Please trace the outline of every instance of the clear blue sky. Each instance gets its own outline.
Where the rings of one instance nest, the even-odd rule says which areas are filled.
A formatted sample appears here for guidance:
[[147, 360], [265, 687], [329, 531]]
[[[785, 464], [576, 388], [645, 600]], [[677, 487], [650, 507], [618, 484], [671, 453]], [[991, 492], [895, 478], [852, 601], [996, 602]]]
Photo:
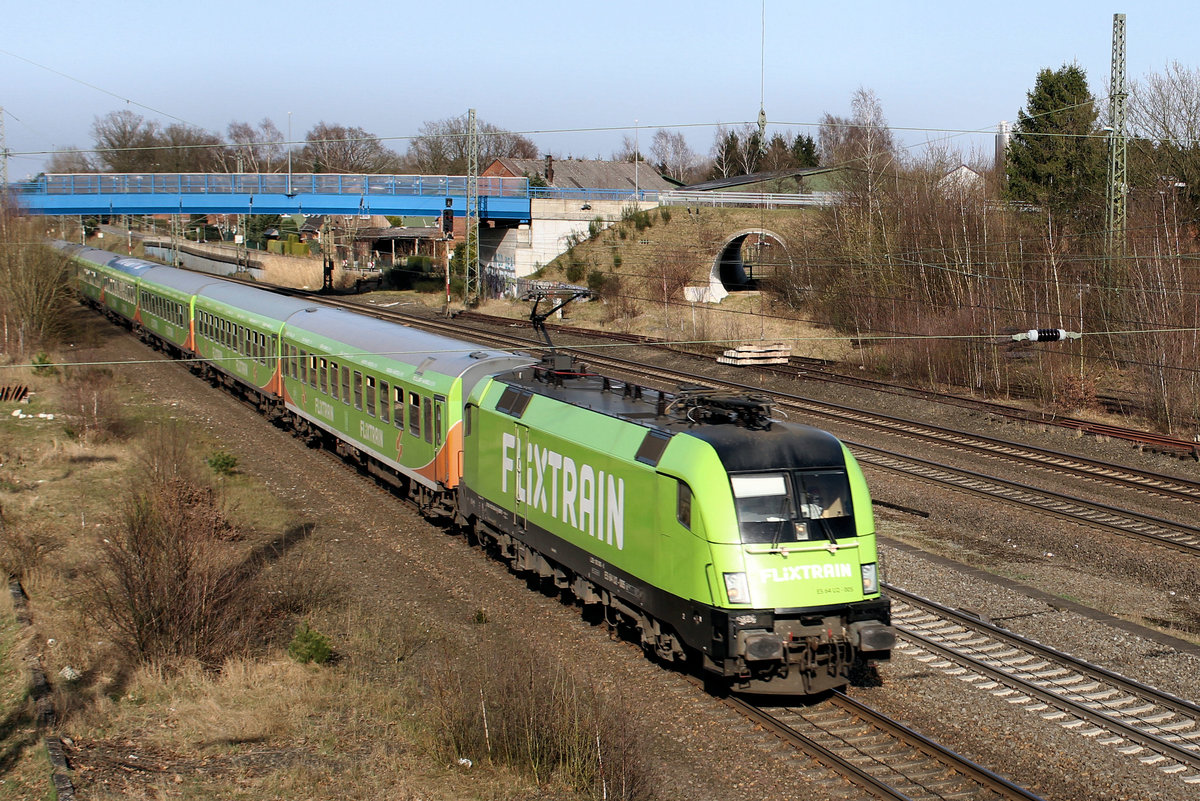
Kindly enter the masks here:
[[[761, 0], [610, 0], [606, 2], [374, 2], [149, 2], [134, 0], [110, 4], [61, 0], [55, 3], [7, 3], [0, 35], [0, 106], [4, 106], [11, 179], [40, 171], [44, 157], [30, 153], [68, 146], [89, 147], [94, 118], [125, 107], [166, 124], [175, 120], [124, 102], [123, 97], [221, 134], [230, 121], [272, 118], [285, 134], [290, 110], [294, 140], [319, 121], [360, 126], [381, 137], [411, 137], [424, 121], [457, 116], [473, 106], [482, 120], [527, 133], [543, 151], [561, 156], [609, 157], [638, 124], [640, 142], [647, 144], [656, 128], [682, 126], [694, 150], [708, 152], [715, 124], [748, 122], [757, 118], [765, 58], [765, 108], [772, 127], [816, 132], [814, 125], [825, 112], [848, 116], [851, 95], [861, 86], [875, 91], [900, 141], [916, 149], [948, 130], [993, 130], [1000, 119], [1014, 120], [1039, 70], [1075, 61], [1085, 69], [1094, 95], [1107, 95], [1113, 12], [1127, 13], [1127, 74], [1132, 81], [1175, 61], [1197, 67], [1200, 4], [1149, 0], [1127, 7], [1104, 7], [1092, 2], [793, 2], [766, 0], [765, 48], [762, 39]], [[990, 153], [991, 137], [962, 135], [951, 143]], [[401, 139], [387, 143], [402, 153], [407, 143]]]

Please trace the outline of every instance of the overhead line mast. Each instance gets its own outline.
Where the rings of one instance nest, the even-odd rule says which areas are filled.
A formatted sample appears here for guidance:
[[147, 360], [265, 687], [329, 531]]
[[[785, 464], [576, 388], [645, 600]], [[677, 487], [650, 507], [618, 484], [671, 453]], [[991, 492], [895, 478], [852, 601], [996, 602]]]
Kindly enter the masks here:
[[1126, 14], [1116, 13], [1113, 19], [1113, 33], [1109, 121], [1111, 130], [1109, 136], [1109, 168], [1107, 194], [1106, 230], [1108, 239], [1108, 254], [1111, 259], [1124, 257], [1126, 250], [1126, 238], [1127, 152], [1125, 128], [1126, 74], [1126, 39], [1125, 28]]
[[465, 257], [467, 302], [471, 304], [482, 301], [483, 285], [479, 262], [479, 200], [478, 185], [479, 173], [478, 140], [475, 109], [471, 108], [468, 112], [467, 133], [467, 169], [466, 192], [466, 250]]

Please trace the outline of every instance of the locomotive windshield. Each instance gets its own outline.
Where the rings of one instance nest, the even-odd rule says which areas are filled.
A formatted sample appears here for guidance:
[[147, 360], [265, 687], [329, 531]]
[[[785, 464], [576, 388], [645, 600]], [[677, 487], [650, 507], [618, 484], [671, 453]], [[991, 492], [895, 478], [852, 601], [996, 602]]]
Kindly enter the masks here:
[[731, 480], [742, 543], [780, 543], [826, 539], [833, 540], [854, 536], [856, 532], [851, 501], [849, 483], [845, 471], [795, 471], [732, 475]]

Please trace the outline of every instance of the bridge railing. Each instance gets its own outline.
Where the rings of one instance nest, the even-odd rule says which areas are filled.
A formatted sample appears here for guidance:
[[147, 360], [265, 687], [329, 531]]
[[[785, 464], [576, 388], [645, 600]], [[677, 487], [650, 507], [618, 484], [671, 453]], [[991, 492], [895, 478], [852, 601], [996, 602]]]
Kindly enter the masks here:
[[[19, 192], [26, 195], [184, 194], [300, 195], [375, 195], [441, 197], [462, 197], [466, 195], [467, 177], [461, 176], [301, 173], [125, 173], [121, 174], [47, 174], [16, 186]], [[828, 205], [833, 199], [828, 193], [793, 194], [678, 190], [659, 191], [624, 189], [569, 189], [546, 187], [530, 187], [527, 178], [489, 176], [478, 178], [478, 191], [480, 196], [566, 200], [583, 204], [593, 201], [631, 202], [636, 201], [666, 205], [778, 207]]]
[[[442, 196], [462, 196], [466, 194], [466, 176], [454, 176], [306, 173], [125, 173], [121, 174], [48, 174], [18, 185], [22, 194], [62, 195], [99, 194], [320, 194]], [[478, 192], [482, 196], [528, 197], [528, 180], [523, 177], [479, 177]]]
[[593, 201], [632, 202], [636, 201], [669, 205], [715, 206], [732, 207], [746, 206], [774, 208], [788, 206], [809, 206], [828, 205], [834, 199], [827, 193], [786, 194], [782, 193], [758, 193], [731, 191], [644, 190], [620, 189], [564, 189], [545, 187], [530, 187], [530, 196], [535, 199], [568, 200], [584, 203]]

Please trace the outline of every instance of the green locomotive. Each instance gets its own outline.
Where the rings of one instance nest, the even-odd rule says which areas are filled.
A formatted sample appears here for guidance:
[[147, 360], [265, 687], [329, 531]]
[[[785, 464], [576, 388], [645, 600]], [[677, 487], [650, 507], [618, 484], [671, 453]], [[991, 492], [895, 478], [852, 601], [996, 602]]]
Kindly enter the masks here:
[[464, 414], [464, 469], [459, 513], [517, 569], [531, 571], [572, 592], [582, 604], [602, 604], [609, 620], [638, 630], [643, 646], [667, 661], [697, 656], [706, 670], [730, 681], [733, 688], [755, 693], [808, 694], [845, 685], [856, 664], [889, 658], [894, 641], [888, 599], [880, 594], [871, 499], [856, 460], [834, 436], [811, 427], [771, 421], [768, 400], [703, 390], [652, 396], [633, 386], [542, 364], [497, 376], [470, 395]]

